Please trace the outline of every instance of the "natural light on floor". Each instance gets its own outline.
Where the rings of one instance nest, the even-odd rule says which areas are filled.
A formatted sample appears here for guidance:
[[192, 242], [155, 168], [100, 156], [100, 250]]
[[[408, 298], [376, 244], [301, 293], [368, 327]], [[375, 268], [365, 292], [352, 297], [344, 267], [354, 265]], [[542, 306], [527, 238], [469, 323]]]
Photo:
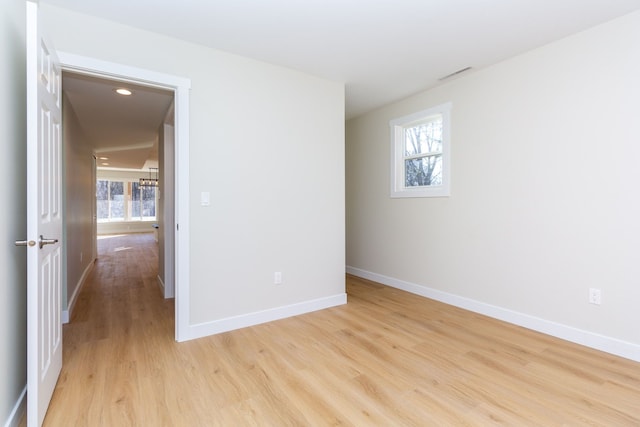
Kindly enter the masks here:
[[120, 237], [124, 236], [124, 234], [114, 234], [112, 235], [99, 235], [97, 236], [97, 240], [100, 240], [113, 238]]

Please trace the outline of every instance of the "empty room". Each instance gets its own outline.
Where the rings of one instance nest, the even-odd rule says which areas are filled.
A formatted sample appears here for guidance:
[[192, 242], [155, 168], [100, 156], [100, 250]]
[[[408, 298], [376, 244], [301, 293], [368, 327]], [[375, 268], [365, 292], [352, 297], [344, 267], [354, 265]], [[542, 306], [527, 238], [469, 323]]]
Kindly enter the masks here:
[[[638, 161], [640, 157], [640, 1], [384, 1], [298, 2], [294, 1], [130, 2], [1, 0], [0, 79], [10, 91], [0, 103], [5, 118], [2, 192], [10, 202], [0, 229], [5, 238], [0, 334], [5, 343], [0, 351], [0, 424], [7, 426], [218, 426], [351, 425], [640, 426], [640, 295]], [[149, 133], [118, 140], [129, 119], [150, 112]], [[98, 87], [103, 85], [91, 116], [82, 104]], [[122, 87], [132, 94], [117, 98]]]

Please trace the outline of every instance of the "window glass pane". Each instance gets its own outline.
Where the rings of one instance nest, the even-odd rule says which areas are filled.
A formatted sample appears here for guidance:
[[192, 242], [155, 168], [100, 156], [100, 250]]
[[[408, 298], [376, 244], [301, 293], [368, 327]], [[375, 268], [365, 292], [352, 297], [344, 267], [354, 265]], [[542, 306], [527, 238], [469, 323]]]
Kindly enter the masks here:
[[140, 200], [140, 188], [139, 182], [133, 182], [131, 183], [132, 189], [132, 200]]
[[131, 196], [132, 204], [132, 219], [142, 219], [141, 214], [141, 206], [140, 189], [143, 188], [139, 186], [139, 182], [131, 182], [132, 190], [132, 198]]
[[405, 187], [440, 185], [442, 184], [442, 155], [435, 155], [421, 158], [411, 159], [405, 160]]
[[442, 152], [442, 135], [443, 123], [442, 116], [438, 116], [436, 119], [411, 127], [404, 128], [405, 134], [405, 144], [404, 155], [409, 156], [437, 152]]
[[142, 211], [142, 215], [143, 219], [151, 220], [156, 218], [156, 205], [155, 201], [156, 193], [156, 187], [152, 186], [141, 186]]
[[108, 219], [109, 216], [108, 181], [104, 180], [98, 180], [96, 186], [97, 214], [97, 219]]
[[109, 182], [110, 198], [110, 219], [117, 219], [124, 220], [124, 182]]

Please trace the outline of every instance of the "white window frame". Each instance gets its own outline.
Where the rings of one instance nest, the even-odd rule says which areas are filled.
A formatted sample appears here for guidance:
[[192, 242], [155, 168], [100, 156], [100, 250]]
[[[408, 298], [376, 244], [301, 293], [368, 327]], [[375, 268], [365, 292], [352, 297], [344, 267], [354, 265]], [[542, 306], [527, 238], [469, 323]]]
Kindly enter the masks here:
[[[451, 103], [446, 103], [389, 121], [391, 137], [390, 197], [395, 198], [428, 197], [450, 197], [450, 119]], [[438, 185], [420, 186], [409, 187], [405, 186], [405, 162], [404, 147], [405, 129], [415, 126], [421, 122], [438, 115], [442, 117], [443, 124], [442, 147], [442, 183]]]

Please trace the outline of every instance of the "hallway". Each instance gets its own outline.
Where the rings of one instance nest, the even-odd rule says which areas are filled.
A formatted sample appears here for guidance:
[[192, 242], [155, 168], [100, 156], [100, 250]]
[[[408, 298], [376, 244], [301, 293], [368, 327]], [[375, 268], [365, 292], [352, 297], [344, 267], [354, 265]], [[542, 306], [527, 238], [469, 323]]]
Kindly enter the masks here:
[[[157, 282], [158, 248], [152, 233], [98, 237], [98, 259], [78, 298], [71, 320], [63, 329], [63, 368], [44, 425], [135, 425], [135, 417], [141, 416], [140, 411], [148, 408], [155, 411], [149, 403], [141, 405], [139, 400], [144, 394], [140, 386], [156, 386], [149, 383], [139, 381], [141, 377], [154, 378], [153, 368], [146, 372], [144, 362], [161, 353], [162, 348], [174, 346], [174, 300], [163, 300]], [[154, 420], [155, 416], [149, 415], [148, 420]]]
[[[126, 360], [127, 350], [132, 348], [129, 342], [140, 340], [140, 334], [149, 333], [151, 329], [165, 333], [173, 341], [173, 300], [164, 300], [161, 296], [157, 282], [158, 248], [152, 234], [135, 234], [98, 237], [98, 260], [79, 296], [69, 324], [65, 325], [63, 330], [65, 368], [68, 362], [77, 358], [76, 351], [82, 351], [83, 347], [104, 344], [106, 339], [111, 344], [119, 343], [120, 350], [111, 346], [111, 358]], [[66, 373], [63, 367], [62, 377]], [[116, 351], [124, 353], [112, 353]]]

